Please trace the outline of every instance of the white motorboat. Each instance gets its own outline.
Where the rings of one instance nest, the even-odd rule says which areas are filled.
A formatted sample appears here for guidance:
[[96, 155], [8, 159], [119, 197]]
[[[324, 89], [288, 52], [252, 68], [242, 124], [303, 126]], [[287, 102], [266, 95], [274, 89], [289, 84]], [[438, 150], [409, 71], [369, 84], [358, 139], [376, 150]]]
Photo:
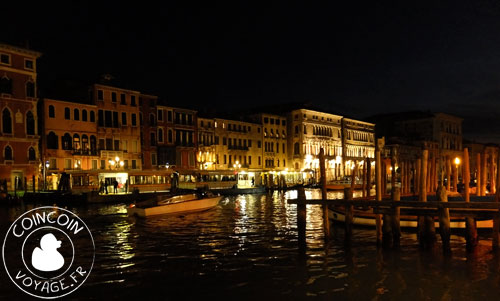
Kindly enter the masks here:
[[148, 216], [166, 214], [177, 214], [204, 211], [216, 207], [222, 196], [211, 196], [203, 198], [199, 198], [196, 194], [187, 194], [172, 197], [165, 199], [159, 200], [155, 206], [143, 206], [132, 204], [126, 209], [129, 216], [147, 217]]

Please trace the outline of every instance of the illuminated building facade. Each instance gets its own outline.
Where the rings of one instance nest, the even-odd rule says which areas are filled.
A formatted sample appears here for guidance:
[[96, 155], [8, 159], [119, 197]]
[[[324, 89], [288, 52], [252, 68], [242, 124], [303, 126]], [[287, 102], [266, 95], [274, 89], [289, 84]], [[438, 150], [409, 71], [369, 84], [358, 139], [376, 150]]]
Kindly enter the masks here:
[[176, 164], [175, 130], [174, 125], [174, 108], [161, 105], [158, 105], [156, 109], [157, 121], [157, 145], [156, 150], [157, 154], [158, 166], [160, 168], [168, 168]]
[[262, 126], [259, 124], [242, 121], [215, 118], [215, 139], [216, 169], [221, 170], [233, 170], [239, 173], [238, 186], [241, 187], [256, 185], [260, 183], [260, 172], [263, 166], [262, 135]]
[[157, 97], [155, 96], [144, 94], [140, 94], [139, 99], [140, 110], [139, 117], [139, 121], [141, 129], [140, 134], [142, 160], [142, 170], [152, 170], [157, 169], [158, 163], [157, 146], [164, 137], [157, 134], [164, 134], [160, 131], [158, 131], [157, 123], [158, 118], [157, 111]]
[[4, 44], [0, 44], [0, 160], [0, 181], [7, 181], [7, 190], [15, 190], [32, 189], [33, 185], [37, 186], [39, 179], [40, 164], [37, 104], [38, 100], [36, 84], [37, 80], [36, 61], [42, 54], [34, 51]]
[[375, 159], [375, 124], [348, 118], [342, 118], [342, 140], [343, 149], [344, 175], [350, 175], [355, 163], [361, 166], [365, 163], [367, 158], [371, 160]]
[[198, 117], [198, 147], [197, 160], [199, 168], [205, 170], [215, 170], [216, 164], [216, 150], [215, 127], [215, 123], [214, 119], [204, 118]]
[[261, 113], [253, 116], [251, 118], [262, 125], [262, 141], [263, 163], [262, 162], [263, 171], [282, 171], [288, 168], [287, 163], [288, 158], [287, 133], [287, 122], [286, 117], [272, 114]]
[[288, 146], [289, 150], [288, 155], [289, 161], [294, 171], [303, 171], [307, 176], [304, 178], [319, 178], [319, 152], [322, 147], [325, 152], [326, 167], [328, 181], [338, 180], [343, 176], [342, 163], [343, 152], [342, 137], [342, 116], [316, 111], [305, 109], [292, 110], [288, 115]]
[[41, 140], [42, 157], [43, 167], [46, 168], [48, 185], [45, 188], [52, 189], [57, 189], [57, 181], [61, 172], [68, 172], [82, 170], [99, 170], [100, 156], [98, 152], [97, 135], [97, 107], [92, 105], [56, 100], [46, 98], [42, 100], [43, 132]]
[[[140, 92], [99, 84], [94, 84], [91, 89], [92, 97], [97, 108], [97, 136], [99, 157], [98, 169], [115, 170], [138, 170], [142, 169], [141, 158], [141, 145], [140, 141], [141, 135], [139, 100]], [[123, 166], [117, 166], [118, 162], [123, 162]], [[113, 162], [118, 157], [117, 163]]]
[[178, 169], [196, 169], [197, 138], [196, 132], [197, 130], [197, 111], [179, 108], [173, 108], [175, 144], [175, 164]]

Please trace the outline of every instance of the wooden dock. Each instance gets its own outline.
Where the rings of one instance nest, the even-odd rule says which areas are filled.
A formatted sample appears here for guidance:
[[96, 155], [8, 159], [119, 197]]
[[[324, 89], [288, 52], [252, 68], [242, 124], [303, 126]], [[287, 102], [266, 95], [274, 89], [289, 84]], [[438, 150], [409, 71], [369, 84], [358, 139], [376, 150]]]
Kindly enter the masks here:
[[[465, 191], [462, 198], [449, 197], [455, 199], [449, 202], [448, 198], [451, 188], [437, 185], [436, 158], [429, 160], [428, 151], [424, 149], [417, 163], [418, 171], [418, 179], [414, 178], [412, 183], [417, 183], [418, 193], [418, 199], [408, 200], [401, 200], [400, 193], [400, 188], [395, 187], [393, 179], [391, 197], [382, 200], [381, 188], [383, 187], [380, 170], [380, 151], [381, 143], [378, 141], [376, 152], [376, 169], [375, 173], [376, 191], [375, 199], [368, 197], [356, 199], [352, 198], [353, 187], [345, 189], [345, 199], [326, 199], [326, 183], [322, 180], [322, 199], [306, 199], [304, 190], [299, 188], [297, 199], [289, 199], [288, 203], [297, 204], [297, 219], [299, 234], [299, 243], [301, 237], [305, 237], [306, 213], [306, 205], [322, 205], [323, 211], [325, 237], [329, 239], [331, 232], [328, 210], [333, 208], [345, 210], [345, 241], [351, 241], [354, 207], [372, 211], [376, 224], [376, 242], [385, 246], [398, 247], [400, 242], [400, 216], [414, 216], [418, 223], [418, 237], [420, 245], [425, 248], [434, 246], [437, 241], [436, 237], [435, 220], [439, 221], [439, 231], [444, 253], [450, 252], [450, 218], [465, 220], [464, 234], [467, 249], [472, 250], [478, 243], [476, 220], [480, 219], [492, 220], [492, 247], [495, 251], [500, 249], [500, 214], [499, 187], [495, 187], [496, 193], [488, 196], [485, 193], [485, 188], [480, 189], [472, 202], [469, 191], [469, 160], [468, 149], [464, 149], [464, 179]], [[321, 178], [325, 180], [326, 176], [324, 165], [320, 163]], [[428, 186], [437, 187], [435, 196], [426, 194], [430, 191]], [[391, 160], [394, 170], [396, 170], [397, 157], [395, 153]], [[455, 168], [454, 176], [455, 196], [458, 176]], [[500, 183], [498, 170], [495, 178], [497, 185]], [[486, 168], [484, 158], [481, 162], [483, 170]], [[324, 162], [322, 158], [323, 150], [320, 150], [320, 162]], [[405, 176], [405, 184], [409, 183], [409, 178]], [[432, 167], [428, 166], [427, 162], [434, 162]], [[500, 166], [500, 157], [496, 166]], [[428, 175], [428, 171], [432, 171], [432, 176]], [[485, 180], [480, 185], [485, 187]], [[404, 186], [403, 191], [409, 191]], [[441, 184], [443, 177], [443, 171], [441, 177]], [[440, 170], [445, 171], [440, 165]]]

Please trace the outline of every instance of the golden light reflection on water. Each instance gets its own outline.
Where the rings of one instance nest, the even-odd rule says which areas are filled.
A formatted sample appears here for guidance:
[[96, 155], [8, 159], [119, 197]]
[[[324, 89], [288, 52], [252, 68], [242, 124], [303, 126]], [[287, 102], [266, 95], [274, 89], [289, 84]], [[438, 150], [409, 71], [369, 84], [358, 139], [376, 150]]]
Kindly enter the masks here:
[[[95, 267], [85, 286], [89, 288], [85, 295], [89, 297], [114, 292], [117, 299], [130, 299], [132, 294], [142, 295], [145, 290], [153, 295], [176, 292], [186, 299], [186, 291], [192, 293], [188, 297], [206, 298], [207, 291], [228, 298], [237, 298], [257, 291], [265, 299], [303, 299], [309, 296], [318, 296], [324, 299], [432, 299], [447, 300], [479, 298], [489, 300], [498, 295], [500, 280], [500, 259], [491, 252], [489, 241], [482, 241], [476, 253], [470, 254], [465, 252], [463, 237], [452, 236], [453, 258], [444, 258], [440, 252], [428, 253], [419, 251], [415, 233], [403, 233], [401, 250], [384, 251], [376, 247], [373, 230], [357, 228], [353, 231], [352, 247], [344, 245], [343, 230], [338, 231], [340, 235], [327, 242], [324, 238], [321, 206], [307, 206], [306, 246], [302, 258], [298, 246], [296, 205], [288, 204], [287, 198], [296, 198], [297, 191], [289, 191], [284, 194], [276, 192], [268, 195], [245, 195], [223, 198], [217, 208], [209, 211], [181, 216], [160, 216], [156, 218], [140, 219], [125, 216], [125, 205], [87, 206], [73, 209], [92, 229], [98, 250]], [[0, 225], [7, 230], [8, 220], [16, 217], [26, 208], [0, 209]], [[307, 198], [321, 198], [320, 190], [306, 190]], [[329, 191], [328, 198], [342, 198], [342, 192]], [[0, 286], [0, 299], [6, 295]]]

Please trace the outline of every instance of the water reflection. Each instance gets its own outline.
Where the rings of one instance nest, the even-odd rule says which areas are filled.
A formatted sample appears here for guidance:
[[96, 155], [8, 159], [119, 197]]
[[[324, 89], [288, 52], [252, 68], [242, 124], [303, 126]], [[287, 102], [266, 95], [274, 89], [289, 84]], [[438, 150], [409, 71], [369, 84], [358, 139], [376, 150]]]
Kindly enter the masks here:
[[[299, 252], [298, 243], [296, 205], [286, 203], [286, 198], [296, 198], [296, 191], [266, 195], [245, 195], [223, 198], [218, 207], [210, 211], [182, 216], [161, 216], [145, 219], [126, 217], [126, 205], [97, 205], [68, 208], [78, 214], [92, 230], [96, 246], [96, 259], [92, 273], [85, 285], [74, 293], [73, 298], [85, 299], [111, 295], [116, 299], [143, 298], [145, 290], [152, 295], [168, 298], [277, 298], [301, 299], [314, 296], [326, 299], [443, 299], [448, 300], [497, 298], [500, 286], [500, 259], [490, 251], [489, 242], [482, 243], [474, 254], [466, 253], [462, 237], [452, 236], [452, 258], [443, 257], [440, 252], [420, 252], [415, 233], [403, 233], [400, 251], [376, 249], [373, 229], [354, 229], [351, 246], [344, 245], [343, 229], [336, 225], [336, 236], [328, 242], [324, 241], [321, 206], [307, 206], [307, 220], [304, 249]], [[0, 230], [5, 232], [12, 221], [30, 206], [12, 208], [0, 208]], [[18, 297], [18, 290], [12, 285], [1, 285], [0, 298], [7, 299]], [[322, 194], [317, 190], [307, 190], [307, 198], [319, 198]], [[342, 192], [328, 192], [330, 198], [342, 198]], [[0, 273], [0, 283], [10, 283], [4, 273]]]

